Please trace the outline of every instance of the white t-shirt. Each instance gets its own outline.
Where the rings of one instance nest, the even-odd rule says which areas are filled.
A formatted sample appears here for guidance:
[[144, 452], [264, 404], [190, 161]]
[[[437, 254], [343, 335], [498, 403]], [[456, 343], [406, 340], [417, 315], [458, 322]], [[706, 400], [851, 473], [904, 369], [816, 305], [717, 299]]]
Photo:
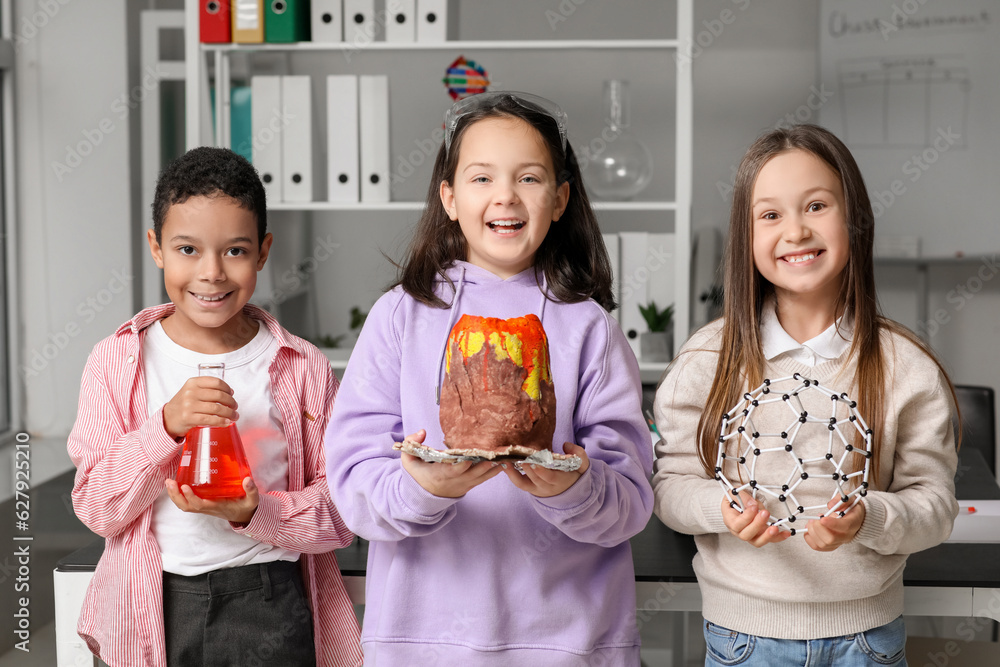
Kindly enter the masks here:
[[[201, 354], [182, 347], [169, 338], [159, 321], [149, 327], [142, 349], [143, 367], [150, 416], [174, 397], [188, 379], [197, 376], [199, 363], [225, 363], [225, 381], [233, 389], [239, 415], [237, 425], [254, 481], [262, 494], [271, 491], [286, 491], [288, 487], [288, 466], [287, 447], [280, 414], [270, 393], [269, 366], [278, 349], [278, 343], [264, 325], [260, 323], [256, 336], [240, 349], [224, 354]], [[175, 506], [165, 491], [154, 503], [152, 529], [160, 549], [164, 571], [187, 576], [191, 576], [219, 569], [280, 560], [295, 561], [301, 554], [263, 543], [235, 532], [226, 520], [208, 515], [183, 512]]]

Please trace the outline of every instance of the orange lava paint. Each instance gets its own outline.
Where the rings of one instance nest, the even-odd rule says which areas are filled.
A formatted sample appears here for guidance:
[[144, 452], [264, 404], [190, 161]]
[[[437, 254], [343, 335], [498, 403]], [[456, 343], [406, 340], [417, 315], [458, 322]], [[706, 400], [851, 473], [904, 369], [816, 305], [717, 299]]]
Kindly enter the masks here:
[[[463, 356], [463, 361], [467, 364], [469, 358], [485, 347], [498, 360], [507, 358], [525, 370], [526, 376], [522, 387], [533, 399], [538, 400], [540, 382], [551, 383], [547, 341], [544, 329], [538, 317], [533, 314], [508, 319], [463, 315], [450, 333], [446, 365], [450, 369], [452, 343], [456, 343]], [[484, 364], [484, 375], [488, 364]]]

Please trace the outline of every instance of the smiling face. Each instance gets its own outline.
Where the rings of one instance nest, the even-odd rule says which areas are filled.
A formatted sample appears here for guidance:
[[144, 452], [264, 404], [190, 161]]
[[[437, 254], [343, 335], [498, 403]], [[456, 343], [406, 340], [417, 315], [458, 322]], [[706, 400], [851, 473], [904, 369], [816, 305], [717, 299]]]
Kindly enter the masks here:
[[182, 203], [173, 204], [167, 212], [161, 231], [161, 243], [157, 242], [153, 230], [146, 234], [156, 266], [163, 268], [165, 286], [169, 297], [176, 306], [176, 312], [162, 321], [164, 329], [174, 341], [186, 348], [205, 353], [220, 353], [237, 349], [251, 339], [257, 330], [242, 313], [242, 309], [252, 296], [256, 285], [257, 273], [264, 267], [272, 240], [271, 234], [266, 234], [263, 243], [258, 244], [256, 219], [253, 213], [242, 207], [231, 197], [220, 196], [195, 196]]
[[754, 185], [751, 201], [754, 264], [761, 275], [774, 286], [780, 309], [785, 302], [807, 302], [826, 309], [836, 302], [849, 255], [849, 241], [843, 191], [839, 176], [827, 163], [812, 153], [799, 149], [791, 149], [770, 159], [760, 170]]
[[529, 268], [552, 223], [561, 217], [569, 198], [569, 183], [558, 185], [549, 150], [542, 137], [531, 125], [519, 119], [503, 117], [491, 117], [479, 121], [469, 127], [462, 137], [453, 185], [443, 182], [440, 187], [441, 200], [450, 218], [458, 221], [467, 243], [467, 261], [506, 279]]

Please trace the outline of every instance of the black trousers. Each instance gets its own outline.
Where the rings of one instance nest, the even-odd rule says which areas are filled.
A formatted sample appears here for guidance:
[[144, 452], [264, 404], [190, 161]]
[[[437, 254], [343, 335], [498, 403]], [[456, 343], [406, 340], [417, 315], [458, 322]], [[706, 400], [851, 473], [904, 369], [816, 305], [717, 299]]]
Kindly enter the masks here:
[[298, 562], [276, 561], [271, 563], [224, 569], [189, 577], [164, 572], [163, 580], [164, 617], [168, 666], [173, 667], [254, 667], [261, 666], [314, 667], [316, 663], [312, 619]]

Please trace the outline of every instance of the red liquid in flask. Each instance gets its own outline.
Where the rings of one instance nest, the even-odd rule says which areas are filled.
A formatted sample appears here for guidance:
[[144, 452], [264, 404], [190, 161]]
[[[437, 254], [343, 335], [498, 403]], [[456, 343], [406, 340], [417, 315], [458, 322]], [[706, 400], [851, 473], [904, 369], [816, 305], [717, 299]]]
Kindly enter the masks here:
[[187, 484], [199, 498], [207, 500], [233, 499], [245, 497], [242, 480], [251, 475], [237, 427], [234, 423], [226, 427], [216, 427], [200, 426], [192, 428], [186, 435], [176, 478], [178, 486]]

